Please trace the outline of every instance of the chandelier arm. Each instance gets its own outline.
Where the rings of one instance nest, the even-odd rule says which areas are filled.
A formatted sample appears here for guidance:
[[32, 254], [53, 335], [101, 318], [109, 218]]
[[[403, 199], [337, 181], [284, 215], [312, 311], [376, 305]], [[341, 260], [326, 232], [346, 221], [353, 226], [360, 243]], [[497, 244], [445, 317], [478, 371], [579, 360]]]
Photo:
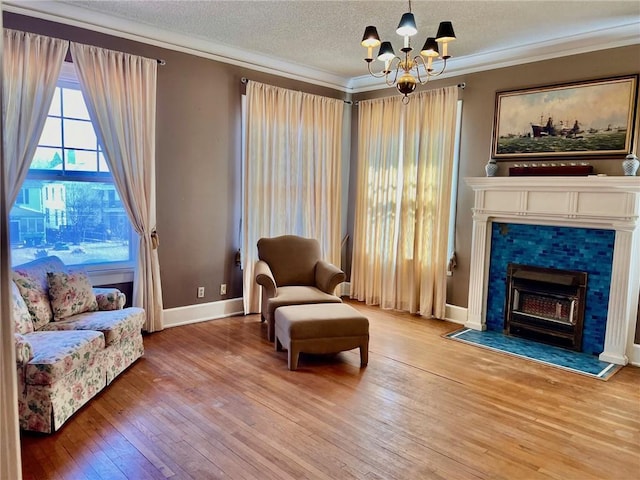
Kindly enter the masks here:
[[435, 73], [431, 73], [430, 72], [429, 77], [436, 77], [440, 75], [444, 72], [446, 68], [447, 58], [444, 58], [443, 60], [443, 64], [442, 68], [439, 72]]
[[367, 63], [369, 74], [376, 78], [382, 78], [386, 76], [387, 75], [384, 71], [377, 73], [377, 74], [372, 71], [371, 66], [371, 62], [367, 62]]
[[[429, 80], [429, 72], [426, 64], [423, 57], [419, 55], [413, 58], [413, 60], [416, 66], [416, 70], [418, 82], [422, 85], [425, 85]], [[424, 67], [424, 69], [427, 75], [427, 77], [424, 81], [421, 77], [420, 72], [420, 66]]]
[[401, 65], [402, 60], [398, 57], [397, 56], [391, 61], [398, 60], [398, 62], [395, 69], [395, 74], [393, 79], [390, 83], [388, 77], [385, 78], [386, 82], [387, 85], [391, 87], [395, 85], [397, 80], [399, 71], [400, 71]]

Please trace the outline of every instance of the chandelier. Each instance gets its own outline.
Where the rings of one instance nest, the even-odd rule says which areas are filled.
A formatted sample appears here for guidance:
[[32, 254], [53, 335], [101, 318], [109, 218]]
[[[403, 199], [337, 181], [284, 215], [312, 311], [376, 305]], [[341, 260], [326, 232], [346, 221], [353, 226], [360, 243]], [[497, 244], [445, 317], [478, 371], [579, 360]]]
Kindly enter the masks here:
[[[376, 78], [385, 78], [385, 82], [390, 86], [396, 85], [399, 92], [404, 95], [402, 103], [408, 103], [409, 99], [408, 95], [414, 91], [418, 83], [424, 85], [430, 78], [441, 75], [445, 71], [447, 60], [450, 56], [447, 51], [448, 43], [456, 39], [451, 21], [444, 21], [440, 23], [436, 36], [427, 38], [418, 56], [411, 57], [412, 50], [410, 37], [417, 33], [417, 29], [414, 16], [411, 12], [411, 1], [409, 0], [409, 11], [403, 14], [396, 30], [397, 34], [404, 38], [404, 43], [401, 56], [396, 56], [390, 41], [381, 42], [375, 26], [366, 26], [361, 43], [368, 51], [366, 60], [369, 73]], [[373, 48], [380, 46], [377, 59], [384, 62], [384, 69], [378, 73], [372, 72]], [[435, 72], [432, 66], [434, 59], [443, 58], [443, 64], [440, 71]], [[442, 52], [439, 51], [438, 43], [441, 44]]]

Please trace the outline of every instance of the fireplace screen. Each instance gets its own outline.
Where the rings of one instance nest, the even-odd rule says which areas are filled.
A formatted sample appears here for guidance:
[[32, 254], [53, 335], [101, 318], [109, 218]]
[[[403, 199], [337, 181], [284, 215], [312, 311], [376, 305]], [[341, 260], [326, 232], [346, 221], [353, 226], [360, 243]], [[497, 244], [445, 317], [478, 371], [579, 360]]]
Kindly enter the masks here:
[[574, 271], [546, 268], [517, 264], [509, 264], [507, 271], [507, 303], [505, 311], [505, 333], [544, 342], [578, 351], [581, 351], [587, 273]]

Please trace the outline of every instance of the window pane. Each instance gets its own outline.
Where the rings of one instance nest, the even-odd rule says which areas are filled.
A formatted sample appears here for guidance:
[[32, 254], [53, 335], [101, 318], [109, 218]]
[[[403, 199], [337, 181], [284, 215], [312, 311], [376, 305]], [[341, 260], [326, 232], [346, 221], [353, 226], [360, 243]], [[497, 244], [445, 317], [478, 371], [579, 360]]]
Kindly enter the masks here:
[[39, 141], [39, 145], [56, 146], [61, 146], [62, 139], [61, 126], [61, 120], [58, 118], [48, 117], [45, 123], [42, 134]]
[[102, 172], [108, 172], [110, 171], [104, 155], [102, 151], [99, 151], [99, 171]]
[[64, 88], [62, 93], [64, 110], [63, 113], [65, 117], [90, 120], [89, 115], [80, 90]]
[[69, 171], [74, 171], [97, 172], [97, 151], [86, 151], [69, 149], [65, 149], [65, 168]]
[[43, 202], [39, 208], [26, 208], [15, 204], [10, 215], [10, 232], [12, 252], [12, 264], [16, 265], [27, 262], [46, 255], [57, 255], [68, 265], [130, 261], [129, 243], [131, 236], [131, 228], [128, 218], [113, 184], [106, 182], [82, 182], [39, 180], [28, 180], [29, 192], [39, 192]]
[[62, 170], [62, 150], [58, 148], [37, 147], [35, 155], [30, 168], [33, 169]]
[[61, 115], [61, 106], [60, 95], [61, 95], [60, 91], [60, 87], [56, 87], [48, 115], [62, 116]]
[[91, 122], [75, 120], [71, 120], [64, 118], [64, 146], [67, 148], [72, 148], [91, 149], [96, 150], [97, 146], [97, 140], [93, 126]]

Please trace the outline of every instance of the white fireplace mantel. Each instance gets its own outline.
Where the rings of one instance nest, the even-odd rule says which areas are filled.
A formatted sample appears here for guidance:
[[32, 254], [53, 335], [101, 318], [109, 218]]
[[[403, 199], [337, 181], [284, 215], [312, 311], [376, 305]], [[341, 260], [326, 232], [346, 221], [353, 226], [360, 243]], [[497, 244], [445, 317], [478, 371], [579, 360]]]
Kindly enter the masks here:
[[632, 354], [640, 285], [640, 177], [606, 176], [571, 177], [491, 177], [465, 178], [466, 183], [475, 191], [475, 201], [473, 211], [473, 231], [471, 255], [469, 296], [466, 326], [477, 330], [486, 329], [486, 312], [491, 234], [490, 222], [506, 222], [615, 230], [615, 236], [612, 271], [604, 349], [600, 356], [600, 360], [623, 365], [627, 364]]

